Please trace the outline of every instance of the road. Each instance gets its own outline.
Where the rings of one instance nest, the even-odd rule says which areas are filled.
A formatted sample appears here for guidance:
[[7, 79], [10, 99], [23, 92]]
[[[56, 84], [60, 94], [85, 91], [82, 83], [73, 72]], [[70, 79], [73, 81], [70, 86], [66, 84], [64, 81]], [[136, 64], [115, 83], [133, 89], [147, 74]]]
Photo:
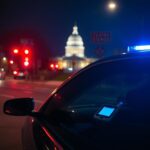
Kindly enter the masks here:
[[2, 81], [0, 79], [0, 150], [22, 150], [21, 139], [21, 129], [23, 125], [26, 118], [27, 117], [17, 117], [5, 115], [3, 112], [3, 105], [6, 100], [18, 97], [34, 97], [36, 103], [36, 107], [37, 109], [40, 105], [40, 104], [44, 102], [50, 94], [60, 83], [60, 82], [53, 81], [45, 82], [35, 82], [20, 80], [6, 79], [8, 80]]

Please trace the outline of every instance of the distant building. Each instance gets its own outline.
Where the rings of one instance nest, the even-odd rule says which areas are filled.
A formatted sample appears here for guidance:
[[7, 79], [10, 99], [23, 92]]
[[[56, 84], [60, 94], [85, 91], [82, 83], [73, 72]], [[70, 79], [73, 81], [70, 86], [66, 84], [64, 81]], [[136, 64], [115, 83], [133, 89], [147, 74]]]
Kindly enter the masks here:
[[86, 66], [92, 62], [93, 62], [97, 59], [91, 58], [87, 58], [85, 55], [85, 50], [84, 43], [81, 36], [80, 36], [78, 32], [78, 27], [76, 25], [73, 27], [73, 31], [72, 33], [69, 37], [66, 43], [65, 52], [65, 56], [57, 58], [58, 64], [58, 66], [62, 69], [66, 71], [74, 71], [79, 70]]
[[72, 33], [69, 37], [66, 44], [65, 51], [65, 56], [67, 57], [71, 57], [75, 56], [78, 57], [83, 58], [85, 57], [84, 52], [85, 49], [84, 44], [82, 38], [79, 34], [78, 31], [78, 27], [76, 26], [73, 27], [73, 31]]

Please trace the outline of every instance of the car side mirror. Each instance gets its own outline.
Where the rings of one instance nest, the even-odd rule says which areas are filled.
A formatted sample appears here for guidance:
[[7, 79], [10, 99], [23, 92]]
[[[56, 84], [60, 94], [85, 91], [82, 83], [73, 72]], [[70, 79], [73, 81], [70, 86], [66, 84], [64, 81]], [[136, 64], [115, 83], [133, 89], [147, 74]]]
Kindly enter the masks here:
[[34, 107], [34, 99], [32, 98], [15, 98], [17, 99], [12, 99], [5, 102], [3, 107], [3, 111], [5, 114], [19, 116], [24, 116], [31, 115], [33, 113]]

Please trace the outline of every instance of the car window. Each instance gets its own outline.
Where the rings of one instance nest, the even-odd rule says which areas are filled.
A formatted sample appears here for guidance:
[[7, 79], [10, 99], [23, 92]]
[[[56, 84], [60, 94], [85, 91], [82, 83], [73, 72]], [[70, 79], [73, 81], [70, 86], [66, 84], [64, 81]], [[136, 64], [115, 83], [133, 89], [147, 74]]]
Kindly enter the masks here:
[[[148, 76], [144, 78], [145, 75], [135, 77], [136, 74], [132, 75], [132, 76], [130, 79], [128, 73], [117, 73], [119, 74], [115, 74], [110, 77], [107, 77], [104, 79], [98, 84], [88, 89], [80, 95], [79, 95], [77, 99], [71, 103], [69, 104], [72, 106], [84, 105], [91, 104], [97, 105], [106, 104], [104, 103], [115, 105], [120, 101], [124, 101], [125, 98], [128, 91], [136, 87], [136, 86], [140, 86], [140, 85], [145, 83], [148, 79]], [[134, 78], [134, 80], [131, 79]], [[138, 79], [135, 79], [136, 78]], [[142, 79], [143, 78], [145, 79]]]
[[97, 106], [107, 103], [116, 105], [119, 101], [125, 100], [127, 93], [133, 89], [140, 87], [145, 84], [149, 83], [149, 72], [146, 68], [149, 63], [147, 60], [141, 62], [136, 60], [123, 60], [123, 61], [107, 63], [105, 64], [99, 65], [92, 67], [85, 71], [81, 72], [79, 76], [75, 77], [73, 80], [68, 83], [55, 93], [52, 99], [52, 100], [49, 104], [47, 110], [49, 110], [49, 107], [51, 102], [53, 101], [57, 103], [62, 104], [61, 107], [74, 107], [94, 105]]

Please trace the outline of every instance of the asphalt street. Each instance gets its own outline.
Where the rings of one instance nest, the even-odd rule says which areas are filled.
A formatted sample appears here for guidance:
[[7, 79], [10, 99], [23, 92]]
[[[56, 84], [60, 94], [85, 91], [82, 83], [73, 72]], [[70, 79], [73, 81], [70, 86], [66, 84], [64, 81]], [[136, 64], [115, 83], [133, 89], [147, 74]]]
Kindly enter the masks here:
[[0, 150], [22, 150], [21, 139], [21, 129], [23, 125], [26, 118], [27, 117], [17, 117], [5, 115], [3, 112], [3, 105], [6, 100], [15, 98], [20, 97], [33, 97], [35, 101], [36, 107], [36, 109], [45, 101], [53, 90], [61, 84], [61, 82], [53, 81], [46, 82], [46, 81], [41, 82], [35, 81], [16, 80], [10, 79], [6, 79], [8, 80], [3, 80], [5, 81], [0, 80]]

